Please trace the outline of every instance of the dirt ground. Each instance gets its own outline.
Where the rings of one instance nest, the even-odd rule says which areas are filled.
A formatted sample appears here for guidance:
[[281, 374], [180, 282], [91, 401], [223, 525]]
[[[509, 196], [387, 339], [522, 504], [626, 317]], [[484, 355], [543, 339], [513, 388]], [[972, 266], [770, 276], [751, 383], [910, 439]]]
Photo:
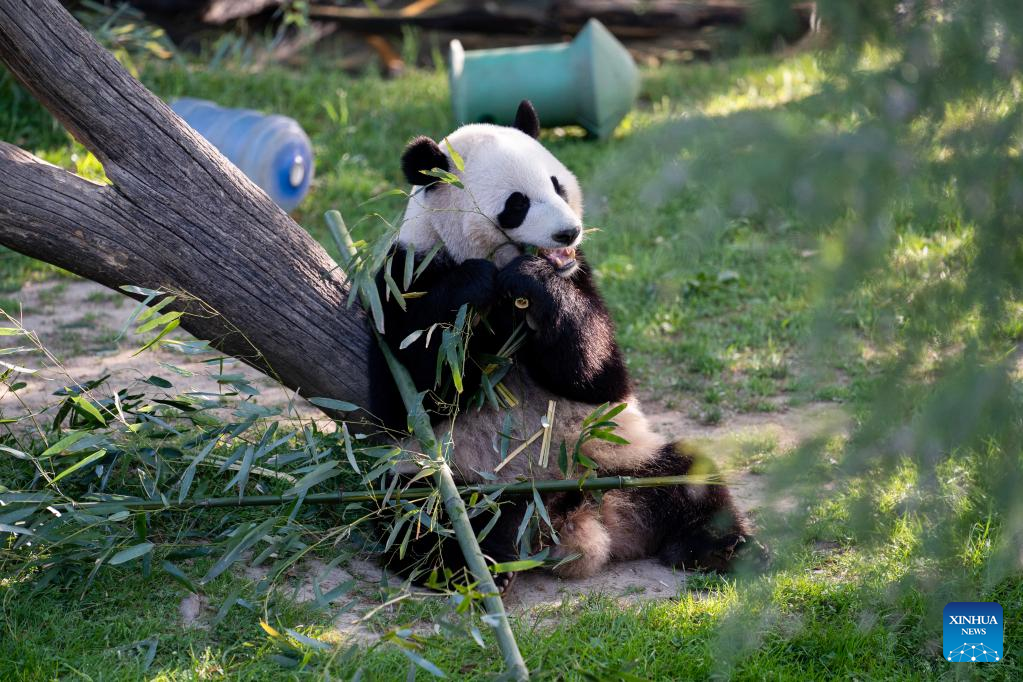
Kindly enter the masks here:
[[[22, 309], [5, 311], [38, 337], [39, 343], [53, 355], [49, 360], [39, 352], [8, 356], [7, 361], [40, 370], [23, 376], [27, 385], [15, 395], [8, 393], [0, 397], [0, 410], [9, 414], [28, 409], [45, 413], [55, 400], [53, 393], [73, 380], [82, 382], [110, 373], [109, 387], [118, 387], [156, 374], [174, 382], [174, 392], [195, 391], [214, 394], [225, 389], [212, 376], [224, 373], [243, 374], [261, 393], [251, 400], [263, 406], [280, 408], [284, 415], [322, 419], [317, 409], [241, 363], [228, 358], [210, 362], [214, 354], [191, 356], [165, 348], [134, 354], [145, 341], [129, 334], [118, 336], [137, 304], [119, 294], [83, 280], [66, 279], [27, 284], [17, 296]], [[789, 451], [807, 438], [845, 430], [848, 420], [839, 407], [830, 403], [815, 403], [765, 414], [731, 414], [715, 426], [704, 425], [681, 412], [667, 411], [650, 414], [656, 430], [669, 437], [698, 441], [720, 460], [755, 459], [758, 449], [778, 453]], [[519, 576], [505, 602], [515, 614], [537, 613], [583, 594], [601, 593], [629, 602], [673, 598], [685, 587], [687, 575], [650, 560], [620, 562], [598, 575], [584, 580], [562, 580], [536, 570]], [[382, 576], [380, 568], [368, 557], [350, 561], [346, 566], [325, 571], [322, 563], [312, 560], [298, 567], [283, 585], [301, 601], [312, 600], [314, 579], [320, 581], [323, 592], [354, 577], [360, 585], [354, 607], [336, 615], [337, 636], [371, 639], [375, 636], [359, 616], [380, 603], [372, 600]], [[747, 465], [730, 473], [730, 482], [739, 507], [753, 515], [765, 506], [762, 479]], [[203, 627], [218, 606], [191, 594], [182, 600], [179, 609], [182, 622], [189, 627]], [[255, 581], [263, 577], [259, 570], [249, 568], [245, 575]]]

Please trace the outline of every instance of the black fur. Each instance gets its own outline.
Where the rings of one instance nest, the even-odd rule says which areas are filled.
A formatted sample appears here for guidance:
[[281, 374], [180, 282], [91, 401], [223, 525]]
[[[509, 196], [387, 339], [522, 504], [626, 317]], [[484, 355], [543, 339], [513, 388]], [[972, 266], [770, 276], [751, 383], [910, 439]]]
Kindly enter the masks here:
[[551, 180], [554, 187], [556, 193], [564, 199], [567, 200], [567, 194], [564, 188], [555, 176], [551, 176]]
[[[494, 354], [509, 337], [520, 320], [536, 328], [516, 355], [515, 362], [524, 367], [535, 382], [560, 396], [596, 405], [619, 401], [631, 391], [628, 374], [615, 338], [614, 326], [592, 279], [592, 273], [581, 252], [576, 253], [581, 265], [570, 278], [564, 279], [553, 274], [553, 266], [543, 258], [522, 255], [499, 272], [491, 260], [471, 259], [457, 265], [443, 250], [436, 255], [411, 288], [427, 295], [406, 300], [406, 311], [388, 294], [382, 272], [376, 280], [384, 305], [385, 341], [410, 373], [418, 390], [428, 392], [427, 408], [436, 416], [442, 416], [444, 402], [456, 399], [453, 393], [435, 385], [439, 334], [426, 347], [425, 334], [404, 349], [398, 347], [415, 330], [424, 330], [436, 323], [451, 323], [460, 306], [467, 303], [476, 311], [487, 314], [488, 325], [477, 325], [470, 340], [469, 355]], [[407, 413], [381, 351], [371, 343], [371, 411], [390, 429], [405, 430]], [[480, 373], [476, 363], [467, 362], [463, 374], [463, 399], [473, 395], [479, 387]], [[514, 304], [516, 298], [527, 298], [530, 307], [523, 311]], [[399, 253], [395, 260], [403, 262]]]
[[[736, 561], [747, 561], [752, 565], [762, 565], [766, 559], [763, 548], [753, 540], [743, 516], [735, 507], [728, 487], [717, 479], [707, 483], [633, 489], [629, 491], [629, 500], [644, 517], [645, 527], [650, 530], [651, 552], [664, 564], [679, 568], [725, 572], [735, 568]], [[675, 475], [716, 476], [717, 468], [709, 458], [681, 443], [665, 445], [656, 459], [646, 466], [626, 474], [637, 477], [671, 476]]]
[[529, 100], [522, 100], [518, 107], [514, 121], [513, 127], [525, 133], [536, 140], [539, 137], [541, 128], [539, 119], [536, 111], [532, 104]]
[[573, 400], [595, 404], [621, 401], [632, 391], [625, 364], [616, 341], [613, 323], [593, 280], [591, 270], [582, 253], [577, 251], [579, 266], [569, 279], [556, 276], [553, 264], [543, 258], [532, 256], [520, 256], [498, 274], [497, 285], [506, 302], [525, 297], [529, 304], [527, 309], [521, 310], [514, 306], [507, 306], [508, 310], [521, 317], [526, 317], [534, 331], [516, 357], [517, 361], [527, 369], [532, 379], [548, 390]]
[[503, 210], [497, 217], [498, 225], [504, 230], [510, 230], [519, 227], [523, 222], [530, 209], [530, 199], [520, 192], [513, 192], [507, 198]]
[[425, 174], [421, 171], [429, 171], [435, 168], [451, 172], [450, 163], [447, 157], [436, 143], [430, 137], [420, 136], [413, 139], [407, 146], [401, 157], [402, 170], [407, 181], [413, 185], [429, 185], [438, 179]]
[[[383, 304], [385, 324], [384, 338], [391, 350], [409, 371], [418, 391], [429, 391], [426, 408], [436, 415], [442, 411], [443, 399], [455, 397], [435, 385], [437, 356], [440, 344], [440, 333], [435, 334], [427, 348], [425, 333], [403, 350], [399, 348], [402, 341], [415, 330], [425, 330], [435, 323], [451, 323], [462, 304], [468, 304], [478, 311], [488, 310], [497, 297], [496, 281], [498, 270], [492, 261], [474, 258], [457, 265], [442, 249], [412, 285], [413, 290], [427, 292], [423, 297], [407, 299], [404, 311], [388, 293], [382, 272], [377, 276], [377, 284]], [[373, 342], [370, 354], [371, 388], [370, 410], [388, 428], [402, 430], [406, 428], [407, 414], [398, 390], [381, 351]], [[474, 363], [467, 363], [463, 378], [464, 385], [463, 396], [470, 396], [480, 384], [479, 370]], [[492, 354], [500, 347], [482, 328], [473, 338], [472, 346]], [[403, 263], [403, 249], [394, 259]], [[416, 257], [416, 267], [422, 262], [422, 255]]]

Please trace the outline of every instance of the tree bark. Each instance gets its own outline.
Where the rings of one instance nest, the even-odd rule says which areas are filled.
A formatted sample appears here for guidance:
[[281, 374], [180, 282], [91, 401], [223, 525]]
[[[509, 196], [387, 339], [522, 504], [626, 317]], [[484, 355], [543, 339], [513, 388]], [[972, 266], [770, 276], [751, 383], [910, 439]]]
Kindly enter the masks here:
[[126, 284], [184, 294], [182, 328], [309, 397], [330, 397], [365, 405], [368, 401], [366, 364], [369, 336], [362, 311], [343, 307], [348, 288], [344, 277], [324, 249], [223, 156], [126, 71], [54, 0], [0, 0], [0, 58], [13, 74], [102, 164], [111, 185], [97, 185], [53, 166], [9, 144], [0, 142], [0, 244], [115, 289]]

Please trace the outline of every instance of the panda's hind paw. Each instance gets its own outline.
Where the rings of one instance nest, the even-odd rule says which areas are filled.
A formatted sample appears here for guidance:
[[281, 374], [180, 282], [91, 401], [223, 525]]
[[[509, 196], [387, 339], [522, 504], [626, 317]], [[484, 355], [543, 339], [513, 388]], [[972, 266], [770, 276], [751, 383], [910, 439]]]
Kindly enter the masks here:
[[494, 575], [494, 582], [499, 595], [503, 597], [508, 594], [515, 580], [516, 574], [515, 572], [506, 572]]
[[750, 535], [737, 533], [721, 538], [713, 538], [705, 536], [669, 543], [660, 550], [659, 557], [662, 563], [677, 568], [688, 570], [709, 571], [721, 573], [757, 573], [765, 571], [770, 566], [770, 554], [762, 544]]

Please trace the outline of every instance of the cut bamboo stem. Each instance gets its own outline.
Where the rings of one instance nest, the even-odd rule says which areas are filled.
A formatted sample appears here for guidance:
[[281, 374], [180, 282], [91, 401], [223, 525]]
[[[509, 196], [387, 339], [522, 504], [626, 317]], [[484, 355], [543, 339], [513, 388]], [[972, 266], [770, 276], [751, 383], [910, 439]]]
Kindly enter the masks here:
[[[581, 479], [559, 479], [521, 482], [508, 484], [478, 484], [455, 487], [459, 497], [467, 497], [473, 494], [488, 495], [501, 491], [503, 495], [532, 495], [534, 489], [541, 493], [605, 490], [646, 487], [661, 487], [688, 484], [718, 484], [722, 482], [718, 476], [679, 475], [641, 478], [618, 476]], [[134, 511], [185, 511], [199, 509], [269, 506], [290, 504], [299, 500], [298, 496], [261, 495], [190, 499], [177, 503], [129, 498], [78, 502], [54, 502], [46, 497], [18, 499], [17, 504], [46, 504], [60, 511], [76, 509], [107, 513], [123, 510]], [[387, 492], [367, 490], [363, 491], [341, 491], [305, 495], [303, 505], [339, 505], [383, 500]], [[393, 490], [388, 499], [409, 501], [425, 499], [436, 491], [431, 486]]]
[[[476, 579], [481, 594], [503, 657], [508, 676], [516, 680], [528, 680], [529, 673], [514, 636], [498, 589], [484, 557], [441, 446], [434, 433], [429, 419], [421, 409], [421, 399], [408, 371], [395, 357], [381, 335], [383, 331], [382, 320], [377, 319], [378, 328], [373, 330], [375, 340], [382, 353], [393, 376], [407, 412], [416, 416], [412, 421], [413, 433], [425, 451], [431, 453], [432, 466], [436, 467], [435, 484], [440, 493], [467, 566]], [[325, 217], [336, 238], [339, 234], [350, 256], [354, 259], [359, 254], [339, 211], [329, 211]], [[363, 306], [368, 309], [366, 291], [360, 291]]]

